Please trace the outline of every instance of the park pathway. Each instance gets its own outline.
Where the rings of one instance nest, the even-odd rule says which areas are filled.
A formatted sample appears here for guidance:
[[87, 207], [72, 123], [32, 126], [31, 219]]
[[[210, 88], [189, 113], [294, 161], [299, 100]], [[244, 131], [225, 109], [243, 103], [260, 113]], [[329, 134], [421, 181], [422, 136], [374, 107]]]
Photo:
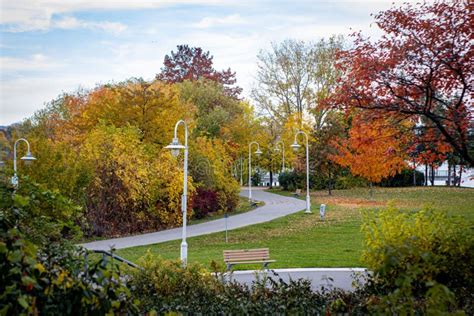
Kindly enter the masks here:
[[[229, 231], [235, 229], [268, 221], [294, 213], [306, 209], [305, 201], [290, 197], [275, 194], [267, 192], [260, 188], [252, 189], [253, 200], [262, 201], [266, 204], [253, 210], [242, 214], [229, 216], [227, 225]], [[117, 249], [154, 244], [174, 240], [181, 239], [182, 227], [151, 233], [126, 237], [103, 240], [82, 244], [80, 245], [91, 250], [110, 250], [111, 246]], [[187, 226], [187, 238], [218, 232], [225, 231], [225, 218], [198, 224]], [[248, 190], [242, 188], [240, 195], [245, 197], [248, 196]]]

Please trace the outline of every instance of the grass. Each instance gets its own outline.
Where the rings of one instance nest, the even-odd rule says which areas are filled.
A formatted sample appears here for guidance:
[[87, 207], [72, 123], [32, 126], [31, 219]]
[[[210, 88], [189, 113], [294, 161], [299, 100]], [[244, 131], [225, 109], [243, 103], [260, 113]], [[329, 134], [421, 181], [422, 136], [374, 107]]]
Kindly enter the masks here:
[[[199, 262], [209, 267], [211, 260], [223, 265], [222, 251], [226, 249], [239, 249], [263, 247], [269, 247], [271, 258], [278, 261], [270, 265], [274, 268], [301, 267], [349, 267], [364, 266], [360, 259], [363, 246], [363, 237], [360, 231], [361, 211], [368, 209], [382, 209], [391, 203], [400, 208], [416, 210], [427, 206], [453, 214], [462, 216], [469, 222], [474, 223], [474, 190], [461, 188], [421, 187], [417, 188], [377, 188], [373, 198], [369, 198], [369, 189], [335, 190], [332, 197], [323, 191], [312, 192], [313, 214], [309, 215], [301, 212], [268, 222], [235, 230], [229, 231], [229, 243], [225, 243], [225, 232], [217, 233], [188, 239], [189, 262]], [[175, 259], [179, 257], [180, 241], [173, 241], [160, 244], [118, 250], [119, 255], [135, 262], [148, 251], [166, 258]], [[325, 222], [319, 219], [319, 206], [322, 202], [327, 205]], [[255, 268], [259, 266], [242, 266], [235, 267], [238, 269]], [[292, 193], [272, 190], [272, 192], [288, 195]]]

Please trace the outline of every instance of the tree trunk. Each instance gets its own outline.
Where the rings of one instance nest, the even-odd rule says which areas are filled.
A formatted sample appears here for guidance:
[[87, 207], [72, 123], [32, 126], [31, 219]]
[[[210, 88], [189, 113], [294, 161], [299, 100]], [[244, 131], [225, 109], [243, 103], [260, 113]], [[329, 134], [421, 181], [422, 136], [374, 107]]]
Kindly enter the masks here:
[[416, 162], [417, 161], [413, 160], [413, 168], [414, 166], [413, 171], [413, 186], [417, 187], [416, 186]]
[[271, 169], [270, 172], [270, 188], [273, 188], [273, 173]]
[[329, 172], [328, 177], [329, 181], [328, 179], [328, 195], [331, 196], [332, 194], [332, 179], [331, 172]]
[[430, 178], [431, 186], [434, 186], [435, 177], [434, 172], [434, 165], [431, 165], [431, 176]]
[[373, 199], [373, 194], [374, 196], [373, 191], [373, 186], [372, 182], [369, 183], [370, 189], [370, 199]]
[[427, 186], [428, 186], [428, 166], [429, 165], [425, 164], [425, 170], [424, 185]]
[[463, 163], [461, 159], [460, 171], [459, 172], [459, 176], [458, 187], [462, 186], [461, 185], [461, 183], [463, 168]]
[[448, 173], [447, 186], [450, 186], [451, 184], [451, 165], [448, 161]]
[[454, 164], [453, 167], [453, 186], [456, 186], [457, 182], [456, 171], [456, 164]]

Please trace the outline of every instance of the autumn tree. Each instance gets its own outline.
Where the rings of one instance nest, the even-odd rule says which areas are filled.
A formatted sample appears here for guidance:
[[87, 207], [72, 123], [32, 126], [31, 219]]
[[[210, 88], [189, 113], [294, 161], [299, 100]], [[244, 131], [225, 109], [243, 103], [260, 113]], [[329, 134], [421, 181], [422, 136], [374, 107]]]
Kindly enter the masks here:
[[261, 50], [257, 57], [258, 61], [257, 65], [256, 84], [251, 93], [262, 114], [270, 117], [278, 124], [282, 125], [290, 115], [296, 114], [301, 122], [304, 116], [310, 114], [314, 115], [317, 127], [322, 126], [325, 114], [330, 109], [321, 106], [319, 101], [333, 91], [340, 71], [335, 68], [335, 60], [336, 52], [342, 48], [343, 38], [334, 36], [327, 40], [323, 39], [316, 43], [306, 43], [302, 41], [286, 40], [280, 43], [273, 43], [271, 50]]
[[347, 123], [342, 113], [334, 111], [328, 114], [325, 120], [325, 124], [320, 128], [313, 130], [312, 137], [315, 141], [311, 144], [310, 151], [310, 169], [317, 171], [316, 175], [320, 180], [322, 185], [326, 187], [330, 196], [334, 188], [336, 178], [341, 174], [342, 170], [341, 166], [336, 163], [331, 157], [338, 155], [338, 148], [334, 140], [337, 139], [345, 139], [347, 136]]
[[338, 67], [345, 72], [336, 94], [330, 101], [334, 105], [347, 109], [356, 108], [363, 109], [375, 117], [385, 117], [389, 115], [401, 121], [412, 120], [413, 126], [421, 119], [429, 121], [434, 128], [438, 130], [443, 141], [449, 144], [454, 152], [471, 166], [474, 166], [474, 132], [473, 107], [474, 91], [472, 31], [472, 8], [467, 0], [425, 2], [421, 5], [405, 4], [401, 7], [395, 7], [375, 15], [375, 22], [385, 34], [375, 42], [363, 38], [361, 34], [355, 34], [354, 47], [341, 54]]
[[211, 80], [222, 84], [225, 88], [226, 93], [230, 96], [238, 98], [243, 89], [235, 85], [237, 81], [235, 72], [232, 72], [230, 68], [226, 70], [218, 71], [213, 67], [213, 57], [209, 51], [205, 52], [199, 47], [190, 47], [187, 45], [177, 45], [177, 52], [172, 51], [170, 55], [166, 55], [164, 59], [164, 66], [159, 74], [155, 75], [157, 79], [165, 82], [172, 83], [182, 82], [186, 80], [195, 81], [202, 78]]
[[407, 133], [401, 133], [400, 127], [395, 125], [388, 119], [369, 120], [361, 115], [357, 115], [352, 120], [348, 138], [338, 139], [335, 145], [339, 153], [330, 156], [332, 160], [344, 167], [348, 167], [353, 175], [362, 177], [366, 179], [371, 183], [378, 183], [383, 179], [396, 174], [402, 170], [405, 166], [405, 156], [407, 140]]

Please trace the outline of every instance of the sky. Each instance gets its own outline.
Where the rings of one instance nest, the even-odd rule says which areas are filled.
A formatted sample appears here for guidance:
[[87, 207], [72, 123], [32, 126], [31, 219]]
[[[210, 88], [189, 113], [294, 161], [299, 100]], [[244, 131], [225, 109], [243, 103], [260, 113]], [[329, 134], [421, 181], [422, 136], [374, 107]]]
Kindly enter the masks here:
[[164, 57], [181, 44], [201, 47], [213, 55], [214, 67], [218, 70], [230, 68], [237, 73], [238, 85], [244, 88], [243, 96], [247, 97], [255, 78], [257, 55], [260, 50], [268, 50], [273, 42], [277, 43], [287, 39], [317, 41], [335, 34], [347, 35], [360, 29], [366, 36], [377, 37], [381, 35], [370, 14], [392, 7], [393, 0], [309, 0], [301, 1], [189, 0], [0, 0], [0, 125], [8, 125], [30, 117], [61, 93], [93, 88], [98, 85], [139, 77], [150, 80], [161, 70]]

